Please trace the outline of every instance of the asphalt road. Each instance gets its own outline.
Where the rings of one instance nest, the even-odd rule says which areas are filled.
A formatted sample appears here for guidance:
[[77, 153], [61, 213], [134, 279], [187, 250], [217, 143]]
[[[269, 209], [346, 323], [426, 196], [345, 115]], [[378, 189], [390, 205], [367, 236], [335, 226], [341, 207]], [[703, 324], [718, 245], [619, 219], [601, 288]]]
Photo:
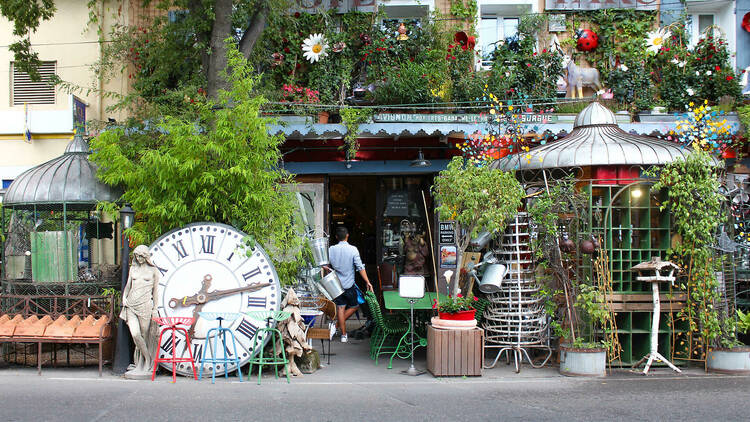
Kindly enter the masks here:
[[296, 378], [289, 384], [266, 378], [260, 386], [255, 383], [219, 380], [213, 386], [206, 380], [198, 382], [181, 377], [173, 385], [170, 377], [162, 376], [156, 381], [128, 381], [112, 376], [98, 377], [91, 371], [80, 373], [48, 371], [41, 378], [32, 370], [0, 372], [0, 421], [203, 421], [226, 420], [259, 421], [407, 421], [606, 420], [636, 421], [641, 420], [750, 420], [750, 377], [716, 376], [710, 375], [676, 376], [666, 374], [647, 377], [633, 376], [615, 376], [602, 379], [550, 377], [493, 380], [475, 379], [435, 379], [427, 376], [388, 380], [321, 382]]

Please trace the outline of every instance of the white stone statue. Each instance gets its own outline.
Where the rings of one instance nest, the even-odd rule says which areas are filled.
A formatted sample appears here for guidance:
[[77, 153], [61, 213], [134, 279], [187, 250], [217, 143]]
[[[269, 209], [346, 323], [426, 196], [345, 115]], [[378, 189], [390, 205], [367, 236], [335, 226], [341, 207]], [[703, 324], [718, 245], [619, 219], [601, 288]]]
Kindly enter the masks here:
[[122, 309], [120, 316], [127, 324], [135, 345], [134, 364], [123, 376], [132, 379], [148, 379], [151, 375], [153, 368], [155, 354], [157, 353], [157, 343], [158, 325], [152, 318], [158, 316], [155, 301], [159, 279], [159, 272], [156, 266], [151, 262], [148, 247], [144, 245], [138, 245], [133, 251], [133, 257], [126, 286], [122, 294]]

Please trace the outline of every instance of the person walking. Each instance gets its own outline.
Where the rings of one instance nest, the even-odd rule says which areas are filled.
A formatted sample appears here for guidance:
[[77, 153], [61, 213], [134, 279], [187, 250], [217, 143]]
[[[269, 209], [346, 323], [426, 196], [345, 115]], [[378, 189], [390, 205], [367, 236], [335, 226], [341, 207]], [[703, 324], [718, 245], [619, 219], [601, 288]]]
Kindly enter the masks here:
[[333, 300], [337, 307], [337, 320], [339, 328], [341, 331], [341, 342], [345, 344], [348, 340], [346, 325], [346, 320], [352, 316], [359, 308], [357, 289], [355, 282], [355, 272], [358, 272], [364, 280], [367, 286], [367, 290], [374, 291], [361, 260], [358, 248], [348, 243], [349, 234], [347, 228], [343, 226], [338, 226], [335, 232], [335, 236], [339, 243], [329, 248], [329, 260], [338, 277], [341, 282], [344, 292]]

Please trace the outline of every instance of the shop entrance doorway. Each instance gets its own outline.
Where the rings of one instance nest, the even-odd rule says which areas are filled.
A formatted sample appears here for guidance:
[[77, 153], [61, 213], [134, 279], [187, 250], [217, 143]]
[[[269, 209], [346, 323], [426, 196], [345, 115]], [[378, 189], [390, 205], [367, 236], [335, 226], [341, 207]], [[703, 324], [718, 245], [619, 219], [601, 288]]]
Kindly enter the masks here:
[[[336, 244], [334, 238], [336, 225], [345, 225], [350, 231], [350, 243], [358, 248], [369, 277], [376, 290], [396, 289], [398, 276], [402, 274], [420, 274], [430, 281], [432, 274], [431, 250], [427, 232], [427, 218], [434, 222], [432, 199], [430, 193], [434, 174], [409, 176], [331, 176], [329, 180], [329, 194], [330, 218], [328, 230], [332, 237], [331, 244]], [[426, 216], [422, 196], [424, 192], [429, 212]]]

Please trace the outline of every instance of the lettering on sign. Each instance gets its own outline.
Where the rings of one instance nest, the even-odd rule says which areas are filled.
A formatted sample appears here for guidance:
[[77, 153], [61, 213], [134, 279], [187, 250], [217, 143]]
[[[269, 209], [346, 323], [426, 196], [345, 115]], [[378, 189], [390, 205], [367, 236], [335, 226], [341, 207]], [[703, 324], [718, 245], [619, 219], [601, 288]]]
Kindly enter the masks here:
[[338, 13], [346, 13], [351, 11], [366, 12], [375, 12], [376, 0], [295, 0], [296, 5], [291, 9], [291, 13], [297, 12], [301, 12], [313, 14], [323, 11], [334, 10]]
[[439, 244], [451, 244], [455, 243], [455, 239], [454, 222], [439, 222]]
[[[374, 115], [373, 122], [392, 123], [468, 123], [487, 123], [492, 115], [466, 114], [417, 114], [395, 113], [384, 113]], [[540, 124], [553, 123], [558, 122], [558, 116], [549, 114], [523, 113], [516, 117], [523, 123], [536, 123]], [[507, 120], [506, 116], [500, 115], [500, 119]], [[494, 116], [491, 118], [496, 118], [499, 116]]]

